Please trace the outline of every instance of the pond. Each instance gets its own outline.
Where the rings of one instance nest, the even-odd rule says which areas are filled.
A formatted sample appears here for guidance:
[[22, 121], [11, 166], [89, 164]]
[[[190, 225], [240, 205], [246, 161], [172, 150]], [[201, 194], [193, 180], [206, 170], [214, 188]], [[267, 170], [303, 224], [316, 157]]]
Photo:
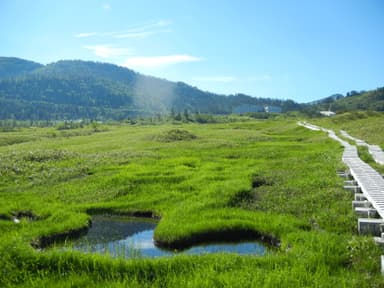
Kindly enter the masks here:
[[174, 251], [160, 248], [155, 245], [153, 239], [153, 233], [156, 226], [156, 222], [140, 218], [134, 218], [115, 216], [93, 216], [92, 225], [87, 234], [76, 240], [65, 244], [65, 247], [70, 247], [75, 250], [86, 252], [105, 254], [109, 254], [115, 257], [133, 258], [136, 257], [149, 257], [149, 258], [182, 254], [200, 254], [224, 252], [241, 254], [262, 255], [266, 254], [266, 247], [257, 242], [215, 243], [194, 246], [188, 249], [180, 251]]

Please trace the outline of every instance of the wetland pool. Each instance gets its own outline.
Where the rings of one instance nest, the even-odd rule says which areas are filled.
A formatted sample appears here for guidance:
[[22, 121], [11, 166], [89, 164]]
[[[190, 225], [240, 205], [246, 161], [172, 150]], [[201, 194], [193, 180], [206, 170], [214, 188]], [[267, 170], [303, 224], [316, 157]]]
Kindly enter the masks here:
[[153, 233], [157, 223], [153, 221], [141, 218], [136, 218], [117, 216], [103, 216], [99, 215], [92, 218], [92, 225], [86, 234], [78, 239], [64, 243], [64, 249], [71, 248], [75, 250], [90, 253], [109, 254], [114, 257], [133, 258], [150, 258], [183, 254], [189, 254], [198, 255], [210, 253], [234, 253], [248, 255], [264, 255], [268, 249], [261, 243], [254, 241], [223, 243], [213, 243], [197, 245], [191, 247], [184, 250], [170, 250], [161, 248], [156, 246], [153, 240]]

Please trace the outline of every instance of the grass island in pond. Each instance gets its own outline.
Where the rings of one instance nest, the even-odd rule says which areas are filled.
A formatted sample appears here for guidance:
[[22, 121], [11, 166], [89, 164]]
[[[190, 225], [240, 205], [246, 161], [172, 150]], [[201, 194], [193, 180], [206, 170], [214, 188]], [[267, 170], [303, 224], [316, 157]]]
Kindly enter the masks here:
[[[231, 119], [224, 123], [198, 125], [194, 124], [130, 125], [120, 124], [100, 126], [98, 132], [89, 127], [67, 130], [58, 130], [54, 128], [26, 128], [15, 131], [1, 133], [0, 160], [0, 255], [2, 262], [0, 272], [0, 287], [68, 287], [72, 286], [95, 287], [218, 287], [379, 287], [384, 284], [380, 271], [379, 256], [381, 252], [370, 238], [358, 236], [356, 232], [356, 218], [350, 206], [352, 195], [343, 189], [343, 180], [336, 175], [336, 171], [345, 168], [341, 162], [342, 147], [320, 132], [310, 131], [296, 125], [297, 121], [288, 119], [259, 121], [243, 118]], [[111, 214], [130, 215], [150, 212], [162, 217], [154, 232], [154, 239], [169, 246], [188, 241], [199, 241], [203, 235], [246, 231], [279, 240], [280, 247], [276, 252], [257, 257], [231, 254], [181, 255], [151, 259], [115, 259], [107, 256], [70, 251], [49, 250], [43, 253], [37, 251], [29, 244], [34, 240], [82, 229], [88, 225], [90, 211], [94, 213], [106, 211]], [[176, 129], [195, 136], [175, 141], [159, 141], [158, 137]], [[14, 223], [11, 218], [20, 211], [29, 211], [34, 218], [20, 217], [20, 223]]]

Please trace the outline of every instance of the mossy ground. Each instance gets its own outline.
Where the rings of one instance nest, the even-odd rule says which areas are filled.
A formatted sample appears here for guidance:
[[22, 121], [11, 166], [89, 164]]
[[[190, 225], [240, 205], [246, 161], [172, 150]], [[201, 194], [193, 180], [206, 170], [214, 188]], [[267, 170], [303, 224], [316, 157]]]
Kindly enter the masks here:
[[[310, 131], [296, 125], [296, 121], [284, 120], [248, 120], [230, 123], [129, 126], [121, 124], [109, 125], [97, 132], [87, 127], [66, 131], [44, 128], [1, 133], [0, 163], [0, 253], [2, 264], [0, 271], [0, 286], [9, 287], [264, 287], [380, 287], [384, 282], [380, 274], [380, 250], [370, 238], [356, 236], [357, 220], [351, 209], [352, 195], [343, 189], [343, 180], [336, 175], [336, 171], [344, 168], [341, 159], [342, 147], [328, 138], [324, 133]], [[127, 214], [143, 211], [150, 211], [162, 217], [154, 235], [158, 241], [170, 244], [195, 238], [210, 232], [235, 231], [255, 231], [281, 240], [281, 248], [263, 257], [216, 254], [201, 256], [179, 256], [161, 259], [112, 259], [106, 256], [57, 251], [38, 252], [30, 246], [31, 241], [40, 237], [78, 229], [88, 224], [89, 216], [86, 211], [104, 211]], [[158, 141], [158, 135], [167, 135], [176, 129], [193, 136], [173, 141]], [[29, 211], [37, 217], [31, 219], [24, 217], [18, 225], [9, 219], [19, 211]]]

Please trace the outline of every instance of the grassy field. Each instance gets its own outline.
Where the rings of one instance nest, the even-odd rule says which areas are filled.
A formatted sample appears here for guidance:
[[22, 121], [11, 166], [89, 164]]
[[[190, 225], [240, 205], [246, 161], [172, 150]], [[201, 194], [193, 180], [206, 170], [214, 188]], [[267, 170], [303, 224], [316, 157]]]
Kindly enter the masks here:
[[[26, 128], [0, 134], [0, 287], [383, 287], [384, 281], [380, 273], [380, 250], [369, 237], [357, 236], [357, 219], [351, 208], [352, 195], [343, 189], [343, 180], [336, 175], [336, 171], [344, 168], [341, 159], [342, 147], [322, 133], [310, 131], [296, 125], [296, 120], [269, 120], [263, 121], [245, 119], [241, 121], [217, 124], [174, 124], [134, 126], [120, 124], [65, 130], [50, 128]], [[52, 250], [40, 251], [31, 247], [42, 245], [53, 237], [62, 238], [65, 234], [72, 235], [88, 225], [91, 214], [108, 212], [118, 214], [151, 213], [162, 218], [155, 231], [156, 240], [166, 246], [171, 247], [200, 242], [210, 235], [230, 235], [246, 233], [276, 240], [281, 244], [265, 256], [242, 256], [230, 254], [215, 254], [199, 256], [179, 256], [157, 259], [113, 259], [107, 256], [83, 254], [78, 252]], [[14, 215], [22, 219], [18, 225], [12, 221]]]

